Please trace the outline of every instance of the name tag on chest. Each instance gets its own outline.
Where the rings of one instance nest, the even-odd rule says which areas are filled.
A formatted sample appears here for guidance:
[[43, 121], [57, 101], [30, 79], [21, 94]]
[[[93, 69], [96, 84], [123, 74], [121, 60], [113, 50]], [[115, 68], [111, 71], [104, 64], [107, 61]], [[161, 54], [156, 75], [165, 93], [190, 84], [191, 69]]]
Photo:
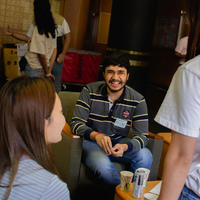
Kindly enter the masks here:
[[114, 125], [121, 128], [125, 128], [127, 124], [127, 121], [117, 118], [115, 121]]

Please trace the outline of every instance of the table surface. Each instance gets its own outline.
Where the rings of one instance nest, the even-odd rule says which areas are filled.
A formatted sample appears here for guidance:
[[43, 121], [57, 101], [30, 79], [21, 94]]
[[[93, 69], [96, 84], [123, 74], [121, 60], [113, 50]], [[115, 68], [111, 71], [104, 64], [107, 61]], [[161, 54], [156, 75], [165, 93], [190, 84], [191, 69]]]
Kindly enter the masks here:
[[128, 191], [124, 191], [120, 190], [120, 185], [116, 186], [116, 189], [115, 196], [114, 200], [144, 200], [144, 194], [149, 192], [154, 186], [160, 182], [159, 180], [157, 181], [149, 181], [148, 180], [147, 185], [145, 188], [144, 186], [142, 198], [135, 198], [132, 196], [133, 184], [134, 183], [131, 183], [130, 190]]

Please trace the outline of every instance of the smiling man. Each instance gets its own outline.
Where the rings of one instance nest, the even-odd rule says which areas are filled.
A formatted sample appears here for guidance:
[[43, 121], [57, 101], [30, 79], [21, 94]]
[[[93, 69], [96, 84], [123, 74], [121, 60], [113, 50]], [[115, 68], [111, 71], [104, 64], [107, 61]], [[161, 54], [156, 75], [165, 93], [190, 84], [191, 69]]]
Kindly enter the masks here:
[[[105, 58], [103, 64], [103, 74], [105, 81], [91, 83], [84, 87], [77, 102], [72, 120], [71, 127], [72, 132], [83, 137], [83, 161], [88, 168], [90, 168], [94, 175], [106, 184], [115, 186], [120, 183], [120, 177], [119, 173], [112, 162], [117, 162], [126, 164], [128, 170], [134, 172], [138, 168], [142, 167], [150, 169], [152, 162], [152, 154], [145, 146], [148, 141], [148, 118], [146, 102], [143, 96], [125, 84], [129, 77], [129, 57], [120, 53], [113, 53], [112, 55]], [[131, 127], [133, 131], [133, 137], [128, 137], [128, 136]]]

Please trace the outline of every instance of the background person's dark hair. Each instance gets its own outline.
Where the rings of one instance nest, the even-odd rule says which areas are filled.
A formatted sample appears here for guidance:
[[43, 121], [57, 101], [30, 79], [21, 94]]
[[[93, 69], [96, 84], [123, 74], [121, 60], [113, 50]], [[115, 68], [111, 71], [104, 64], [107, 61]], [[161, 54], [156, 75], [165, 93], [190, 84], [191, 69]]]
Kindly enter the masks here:
[[126, 54], [119, 52], [113, 52], [113, 53], [105, 57], [102, 63], [103, 68], [102, 69], [104, 73], [107, 66], [108, 67], [110, 65], [118, 65], [126, 68], [128, 73], [129, 73], [130, 65], [129, 60], [129, 56]]
[[189, 23], [189, 35], [187, 51], [186, 60], [188, 60], [194, 57], [200, 53], [200, 0], [186, 0], [185, 3], [185, 9], [188, 17]]
[[51, 9], [50, 5], [49, 0], [34, 0], [34, 15], [35, 23], [38, 29], [39, 34], [45, 34], [48, 39], [49, 37], [49, 32], [54, 39], [56, 36], [56, 25], [53, 18], [51, 11]]
[[[7, 192], [7, 199], [9, 195], [17, 172], [18, 166], [19, 161], [22, 155], [26, 154], [27, 155], [38, 163], [43, 167], [49, 171], [55, 173], [54, 167], [51, 161], [49, 151], [45, 139], [44, 129], [45, 119], [49, 119], [53, 109], [55, 101], [56, 95], [55, 87], [52, 82], [47, 79], [43, 78], [34, 77], [24, 77], [26, 76], [14, 79], [3, 86], [0, 91], [0, 148], [1, 146], [0, 155], [0, 180], [7, 169], [10, 169], [11, 174]], [[1, 182], [0, 185], [1, 188]]]

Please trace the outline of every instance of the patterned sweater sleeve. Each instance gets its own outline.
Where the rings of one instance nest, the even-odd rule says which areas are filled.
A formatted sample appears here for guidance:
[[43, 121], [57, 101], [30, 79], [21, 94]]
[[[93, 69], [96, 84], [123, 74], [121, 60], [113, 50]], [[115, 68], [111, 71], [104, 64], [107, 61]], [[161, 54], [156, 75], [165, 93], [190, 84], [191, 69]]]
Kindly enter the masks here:
[[132, 118], [132, 135], [131, 139], [127, 138], [124, 139], [127, 141], [124, 141], [128, 144], [129, 148], [129, 151], [133, 151], [134, 152], [139, 150], [143, 148], [147, 145], [148, 141], [148, 117], [146, 101], [143, 97], [142, 99], [138, 101], [134, 114]]
[[89, 117], [90, 111], [90, 96], [88, 88], [84, 87], [76, 104], [74, 111], [73, 118], [72, 116], [71, 129], [72, 133], [80, 136], [84, 136], [86, 139], [90, 139], [89, 138], [90, 133], [94, 130], [87, 126], [87, 122]]

